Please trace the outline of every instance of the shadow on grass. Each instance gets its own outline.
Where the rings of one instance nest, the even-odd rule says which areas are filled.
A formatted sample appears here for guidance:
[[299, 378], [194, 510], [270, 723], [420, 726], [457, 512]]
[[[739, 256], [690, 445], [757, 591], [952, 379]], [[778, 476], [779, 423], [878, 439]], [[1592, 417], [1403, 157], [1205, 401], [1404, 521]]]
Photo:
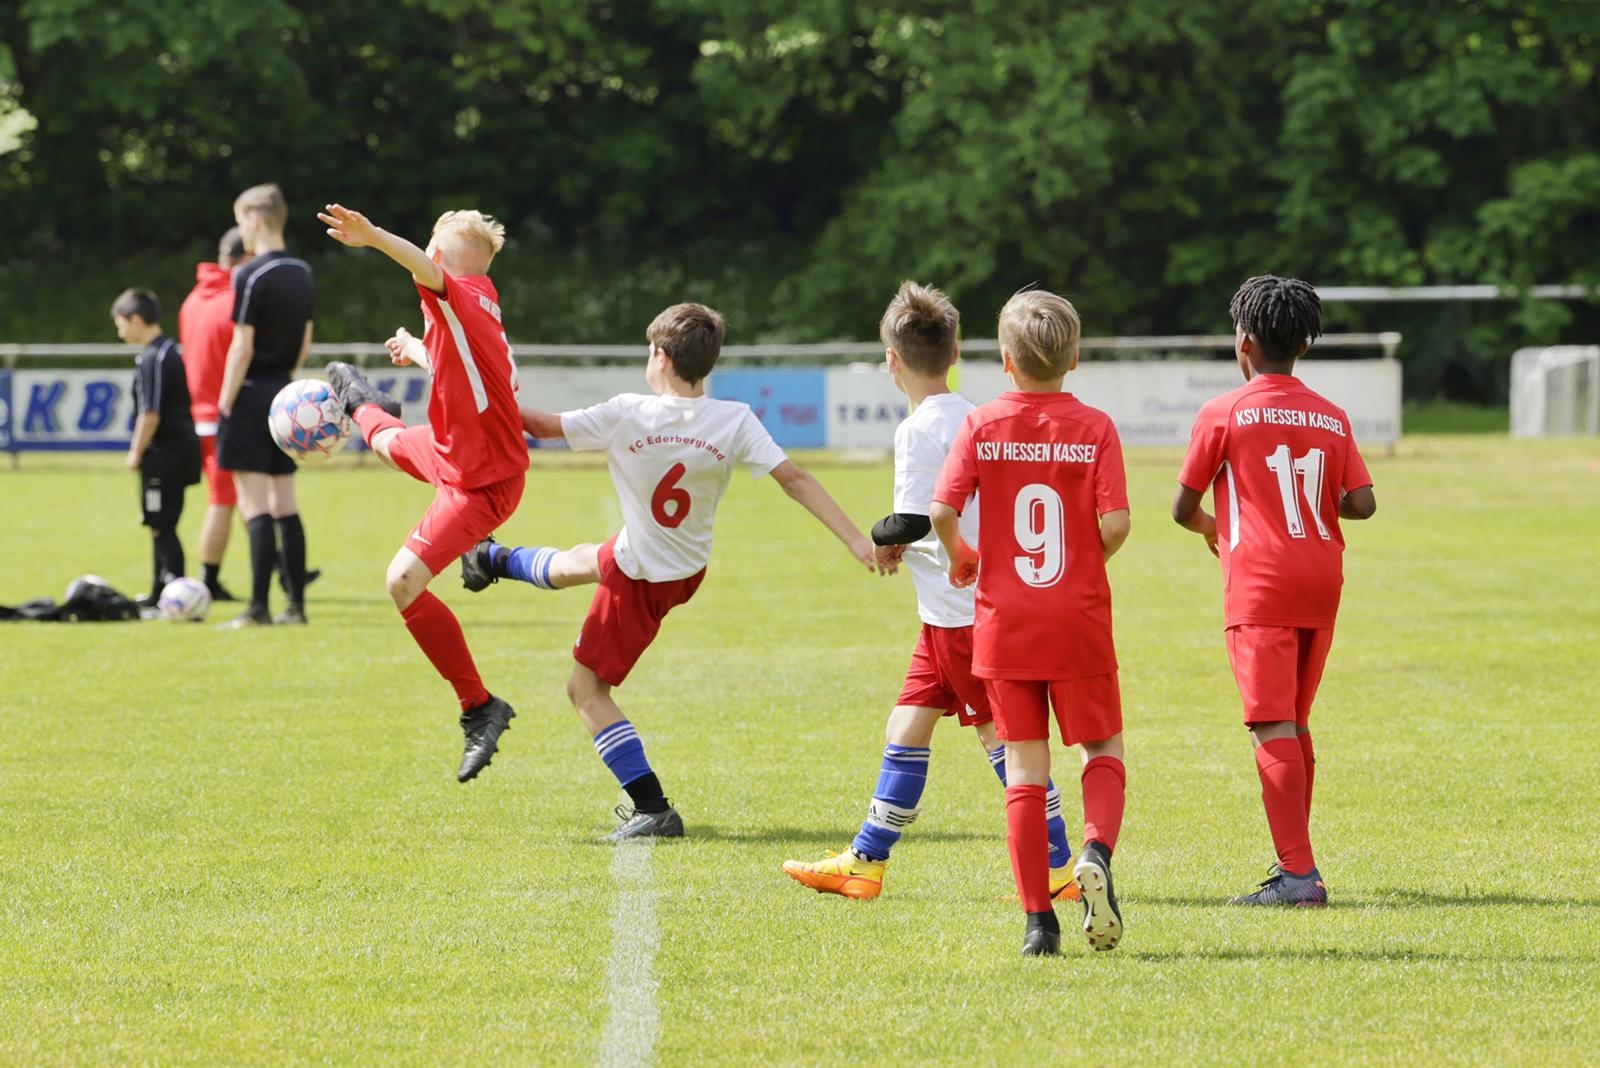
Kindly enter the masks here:
[[1466, 952], [1460, 953], [1432, 951], [1386, 950], [1321, 947], [1293, 948], [1285, 947], [1260, 949], [1226, 948], [1162, 951], [1130, 951], [1125, 955], [1146, 961], [1249, 961], [1278, 960], [1300, 962], [1344, 961], [1386, 963], [1431, 962], [1453, 963], [1462, 962], [1518, 962], [1548, 964], [1587, 964], [1596, 961], [1595, 955], [1551, 953]]
[[[1372, 908], [1493, 907], [1574, 908], [1600, 908], [1600, 897], [1557, 898], [1496, 892], [1479, 894], [1465, 893], [1452, 894], [1397, 888], [1342, 895], [1336, 885], [1331, 891], [1333, 899], [1327, 907], [1333, 909]], [[1130, 903], [1191, 907], [1225, 907], [1230, 893], [1220, 892], [1214, 895], [1123, 895]]]
[[[730, 828], [698, 823], [687, 817], [684, 842], [709, 841], [756, 845], [765, 844], [788, 844], [799, 850], [813, 845], [823, 848], [840, 849], [852, 840], [855, 831], [843, 827], [835, 831], [820, 831], [816, 828], [768, 827], [749, 829]], [[917, 841], [938, 841], [964, 843], [993, 842], [993, 835], [971, 834], [952, 831], [929, 830], [925, 832], [918, 830]], [[670, 847], [674, 839], [662, 839], [657, 842]], [[609, 847], [612, 843], [598, 842]]]

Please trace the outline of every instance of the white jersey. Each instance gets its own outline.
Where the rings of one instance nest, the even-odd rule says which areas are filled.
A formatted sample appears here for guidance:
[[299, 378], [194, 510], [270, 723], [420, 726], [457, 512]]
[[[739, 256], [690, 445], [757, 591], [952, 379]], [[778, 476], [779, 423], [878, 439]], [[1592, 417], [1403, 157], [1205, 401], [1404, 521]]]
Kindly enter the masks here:
[[661, 582], [690, 577], [705, 568], [710, 556], [716, 507], [729, 482], [734, 464], [744, 464], [757, 479], [786, 461], [787, 457], [746, 403], [712, 398], [622, 394], [598, 405], [561, 414], [563, 434], [572, 450], [604, 450], [620, 502], [624, 525], [614, 545], [615, 560], [624, 573], [636, 580]]
[[[974, 406], [958, 393], [941, 393], [927, 397], [896, 428], [893, 512], [929, 515], [936, 479], [959, 429]], [[910, 570], [917, 590], [920, 619], [926, 624], [942, 627], [971, 626], [974, 621], [974, 588], [959, 589], [951, 586], [947, 577], [949, 558], [936, 534], [931, 532], [920, 541], [907, 546], [903, 561]], [[972, 505], [976, 494], [963, 509], [958, 529], [969, 544], [978, 545], [978, 509]]]

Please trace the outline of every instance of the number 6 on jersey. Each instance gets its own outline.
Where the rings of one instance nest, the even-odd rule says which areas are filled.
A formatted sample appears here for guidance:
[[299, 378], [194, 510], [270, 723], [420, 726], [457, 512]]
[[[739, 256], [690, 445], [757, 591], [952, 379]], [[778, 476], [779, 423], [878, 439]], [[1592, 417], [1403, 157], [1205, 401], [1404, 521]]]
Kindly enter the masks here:
[[[653, 518], [660, 526], [671, 529], [680, 526], [687, 516], [691, 506], [691, 499], [687, 491], [677, 484], [687, 471], [685, 463], [679, 462], [672, 465], [657, 485], [651, 496], [651, 510]], [[667, 510], [670, 503], [672, 510]]]

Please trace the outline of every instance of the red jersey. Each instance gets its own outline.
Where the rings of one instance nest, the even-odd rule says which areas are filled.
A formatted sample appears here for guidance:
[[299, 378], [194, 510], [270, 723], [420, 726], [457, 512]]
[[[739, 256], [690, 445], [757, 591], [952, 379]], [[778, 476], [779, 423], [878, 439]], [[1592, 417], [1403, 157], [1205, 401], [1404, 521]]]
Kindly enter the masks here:
[[204, 436], [215, 435], [218, 419], [218, 399], [224, 372], [226, 355], [232, 339], [234, 324], [232, 318], [233, 301], [232, 272], [214, 262], [201, 262], [196, 266], [196, 283], [178, 311], [178, 328], [181, 351], [191, 403], [191, 412], [198, 431]]
[[1350, 434], [1351, 424], [1345, 412], [1290, 375], [1264, 374], [1206, 404], [1198, 414], [1178, 481], [1198, 493], [1212, 485], [1221, 564], [1225, 585], [1225, 627], [1243, 624], [1313, 628], [1333, 627], [1341, 593], [1343, 540], [1337, 513], [1341, 495], [1373, 483]]
[[1115, 671], [1111, 601], [1098, 516], [1128, 507], [1121, 443], [1110, 417], [1065, 393], [1008, 392], [968, 414], [941, 470], [932, 499], [960, 510], [973, 492], [978, 493], [980, 570], [977, 577], [972, 674], [985, 678], [1053, 682]]
[[423, 340], [432, 373], [428, 414], [445, 483], [468, 490], [495, 483], [528, 470], [529, 453], [518, 408], [517, 369], [501, 323], [497, 289], [487, 276], [452, 277], [445, 272], [443, 296], [418, 285], [425, 324]]

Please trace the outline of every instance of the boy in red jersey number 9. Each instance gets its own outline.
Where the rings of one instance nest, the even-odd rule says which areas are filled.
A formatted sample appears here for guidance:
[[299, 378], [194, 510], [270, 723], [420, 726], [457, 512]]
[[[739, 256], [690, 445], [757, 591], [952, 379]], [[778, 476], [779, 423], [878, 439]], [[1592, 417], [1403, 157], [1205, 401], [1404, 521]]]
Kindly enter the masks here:
[[[1369, 519], [1377, 509], [1371, 479], [1353, 440], [1348, 415], [1293, 376], [1294, 364], [1320, 333], [1320, 301], [1311, 285], [1295, 279], [1259, 275], [1244, 282], [1229, 307], [1236, 329], [1236, 354], [1246, 384], [1207, 403], [1197, 416], [1172, 511], [1175, 521], [1204, 537], [1221, 562], [1225, 583], [1225, 632], [1229, 658], [1242, 700], [1245, 726], [1251, 731], [1264, 805], [1279, 862], [1257, 892], [1233, 898], [1231, 904], [1315, 907], [1327, 904], [1326, 890], [1315, 864], [1308, 831], [1315, 763], [1308, 718], [1331, 643], [1341, 589], [1343, 541], [1338, 519]], [[1216, 517], [1200, 507], [1206, 487], [1212, 486]]]
[[[1000, 314], [999, 333], [1004, 369], [1016, 388], [970, 413], [956, 437], [934, 490], [930, 520], [950, 558], [950, 581], [957, 586], [977, 584], [971, 672], [984, 680], [999, 738], [1006, 743], [1008, 844], [1016, 884], [1027, 916], [1023, 955], [1058, 955], [1060, 929], [1050, 902], [1045, 793], [1050, 772], [1049, 721], [1052, 707], [1064, 743], [1083, 745], [1084, 843], [1073, 873], [1080, 890], [1087, 938], [1094, 949], [1114, 949], [1123, 930], [1109, 871], [1125, 805], [1122, 724], [1106, 562], [1124, 544], [1130, 525], [1120, 440], [1109, 416], [1060, 391], [1065, 375], [1077, 364], [1080, 321], [1071, 303], [1051, 293], [1027, 290], [1012, 297]], [[976, 491], [980, 516], [979, 545], [974, 549], [960, 534], [959, 512]]]

